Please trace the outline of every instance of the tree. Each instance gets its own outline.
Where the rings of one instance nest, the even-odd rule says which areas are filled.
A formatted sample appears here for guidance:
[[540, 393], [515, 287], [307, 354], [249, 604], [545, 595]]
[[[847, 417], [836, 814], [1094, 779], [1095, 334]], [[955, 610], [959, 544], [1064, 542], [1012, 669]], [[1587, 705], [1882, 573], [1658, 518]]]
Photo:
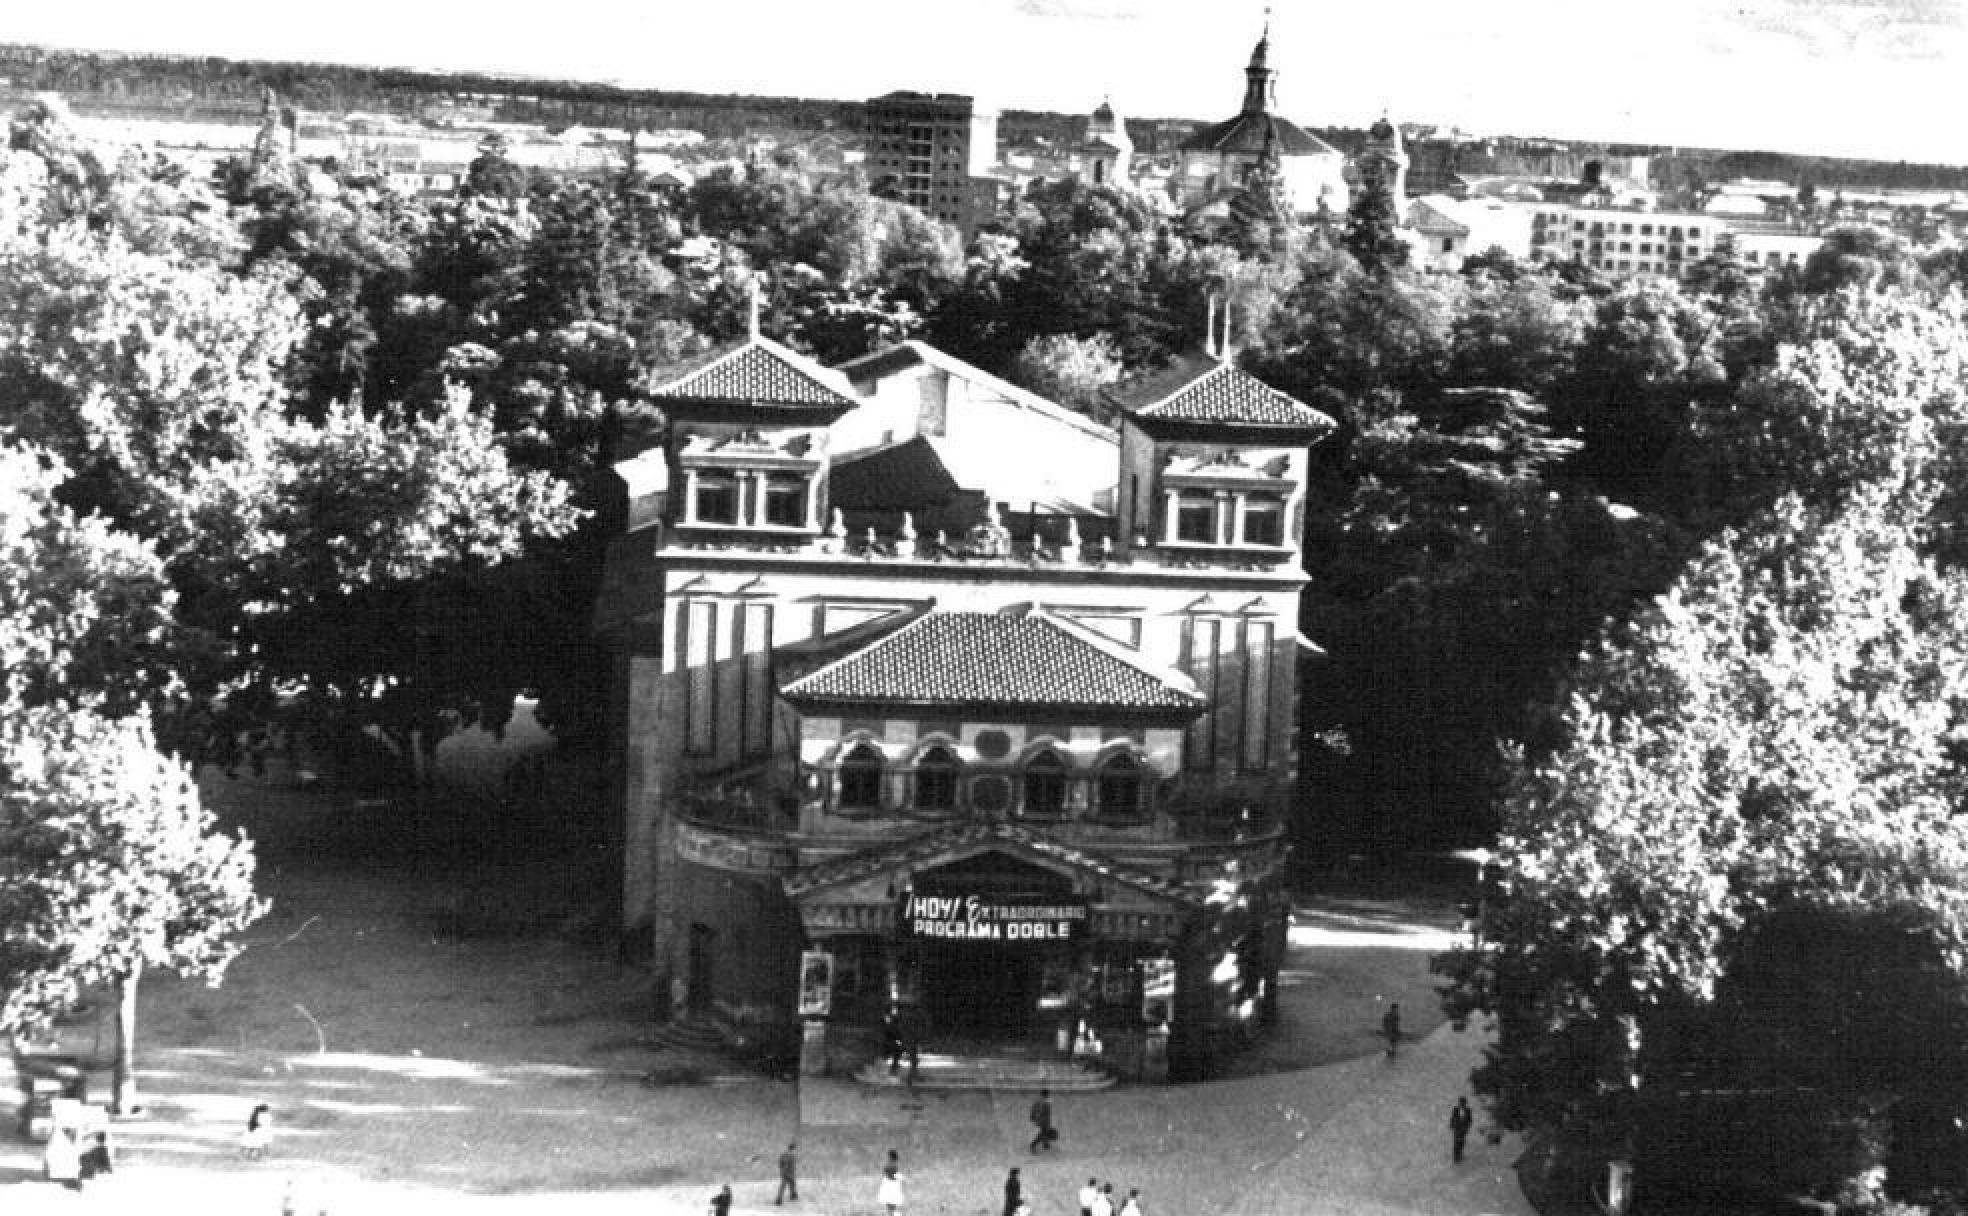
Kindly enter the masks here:
[[119, 1014], [112, 1111], [129, 1112], [135, 1104], [134, 1046], [137, 984], [145, 969], [156, 966], [216, 983], [239, 948], [232, 938], [266, 910], [252, 892], [253, 857], [248, 843], [216, 833], [185, 765], [160, 753], [143, 717], [112, 721], [86, 711], [50, 707], [0, 715], [0, 943], [0, 1032], [30, 1034], [74, 1008], [87, 990], [115, 988]]
[[[52, 205], [47, 174], [0, 172], [0, 219], [0, 394], [11, 433], [59, 458], [69, 473], [58, 491], [62, 500], [156, 546], [175, 597], [173, 682], [152, 689], [155, 726], [172, 749], [191, 749], [209, 732], [201, 720], [213, 707], [271, 700], [273, 671], [310, 669], [305, 654], [274, 654], [257, 644], [282, 635], [278, 615], [341, 602], [365, 580], [413, 578], [512, 557], [530, 541], [564, 535], [577, 517], [565, 488], [510, 464], [493, 429], [472, 407], [445, 396], [417, 410], [327, 408], [294, 399], [287, 380], [305, 327], [290, 290], [291, 273], [269, 268], [242, 275], [192, 249], [136, 249], [116, 226]], [[387, 687], [411, 672], [371, 667], [371, 687]], [[386, 628], [356, 635], [380, 661]], [[321, 470], [332, 470], [332, 491], [314, 481]], [[376, 472], [406, 475], [385, 483]]]
[[1379, 275], [1408, 264], [1411, 253], [1409, 245], [1399, 232], [1398, 203], [1384, 174], [1370, 173], [1365, 175], [1349, 204], [1340, 242], [1370, 275]]
[[0, 705], [0, 1035], [32, 1035], [75, 1008], [89, 991], [116, 990], [119, 1010], [113, 1109], [127, 1112], [134, 1102], [135, 999], [138, 980], [149, 966], [217, 981], [238, 948], [231, 939], [265, 909], [252, 893], [253, 858], [248, 843], [216, 833], [185, 767], [158, 750], [142, 705], [173, 675], [160, 660], [171, 601], [156, 555], [138, 541], [111, 531], [98, 519], [80, 519], [53, 500], [61, 470], [31, 450], [0, 446]]
[[[1718, 536], [1665, 595], [1581, 661], [1563, 720], [1568, 746], [1523, 772], [1506, 801], [1500, 906], [1485, 928], [1489, 949], [1446, 958], [1452, 1014], [1491, 1013], [1499, 1034], [1475, 1080], [1505, 1126], [1585, 1133], [1603, 1148], [1629, 1146], [1654, 1106], [1701, 1082], [1700, 1043], [1740, 1033], [1787, 917], [1887, 916], [1920, 936], [1891, 992], [1932, 964], [1959, 972], [1968, 960], [1968, 835], [1952, 815], [1964, 789], [1958, 761], [1968, 689], [1963, 585], [1920, 556], [1901, 512], [1876, 492], [1827, 513], [1787, 499], [1750, 526]], [[1858, 1117], [1861, 1099], [1913, 1094], [1905, 1070], [1890, 1062], [1828, 1095], [1825, 1116]], [[1813, 1005], [1784, 1022], [1793, 1050], [1835, 1051]], [[1944, 1041], [1929, 1045], [1955, 1068], [1968, 1057], [1958, 981]], [[1844, 990], [1859, 1019], [1888, 1016], [1869, 993]], [[1731, 1085], [1754, 1083], [1732, 1060], [1720, 1066]]]
[[1090, 415], [1099, 416], [1101, 392], [1121, 379], [1125, 369], [1113, 340], [1103, 333], [1085, 339], [1065, 335], [1047, 335], [1032, 339], [1017, 358], [1012, 379], [1035, 392]]

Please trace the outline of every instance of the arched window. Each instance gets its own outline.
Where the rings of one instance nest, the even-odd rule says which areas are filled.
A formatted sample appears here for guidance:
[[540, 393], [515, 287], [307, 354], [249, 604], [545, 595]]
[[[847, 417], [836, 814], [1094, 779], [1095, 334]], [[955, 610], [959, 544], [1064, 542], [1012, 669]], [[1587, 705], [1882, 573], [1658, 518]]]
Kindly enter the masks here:
[[873, 810], [880, 808], [882, 780], [885, 765], [882, 753], [870, 744], [863, 742], [854, 746], [842, 760], [838, 770], [838, 806], [844, 810]]
[[948, 747], [936, 743], [922, 751], [916, 760], [914, 805], [917, 809], [946, 812], [956, 810], [959, 761]]
[[1143, 768], [1137, 757], [1120, 751], [1100, 765], [1096, 788], [1096, 807], [1098, 815], [1119, 818], [1138, 817], [1142, 812], [1145, 781]]
[[1023, 813], [1034, 816], [1056, 816], [1064, 813], [1066, 798], [1066, 764], [1057, 752], [1048, 748], [1031, 757], [1026, 763], [1023, 776]]

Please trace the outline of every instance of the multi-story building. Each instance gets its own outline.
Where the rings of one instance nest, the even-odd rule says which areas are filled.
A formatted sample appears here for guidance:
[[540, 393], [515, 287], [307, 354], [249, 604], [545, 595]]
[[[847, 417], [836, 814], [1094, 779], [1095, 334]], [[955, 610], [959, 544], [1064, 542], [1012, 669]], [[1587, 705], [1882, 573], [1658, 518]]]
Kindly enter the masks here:
[[1728, 226], [1717, 217], [1695, 213], [1656, 212], [1573, 207], [1547, 204], [1531, 206], [1531, 256], [1552, 261], [1574, 261], [1614, 275], [1653, 274], [1679, 278], [1687, 268], [1712, 253]]
[[1580, 208], [1554, 204], [1532, 204], [1531, 211], [1531, 255], [1542, 260], [1579, 262], [1607, 274], [1622, 276], [1647, 274], [1678, 278], [1697, 262], [1723, 250], [1746, 262], [1766, 268], [1798, 264], [1823, 243], [1821, 237], [1779, 224], [1727, 218], [1703, 213]]
[[967, 236], [991, 214], [979, 206], [996, 200], [996, 184], [980, 188], [974, 179], [984, 179], [997, 157], [997, 113], [977, 107], [971, 96], [897, 91], [866, 102], [866, 168], [872, 184], [892, 186], [901, 200], [960, 228]]
[[826, 1069], [886, 1023], [908, 1025], [937, 1048], [1014, 1040], [1037, 1052], [1091, 1050], [1100, 1068], [1144, 1079], [1196, 1071], [1249, 1039], [1273, 1015], [1287, 914], [1281, 868], [1294, 795], [1300, 551], [1309, 449], [1332, 421], [1209, 354], [1114, 392], [1115, 426], [1098, 424], [916, 343], [826, 369], [756, 334], [677, 371], [655, 393], [672, 421], [666, 442], [617, 466], [629, 500], [596, 620], [617, 658], [625, 928], [648, 936], [659, 985], [677, 1013], [754, 1042], [798, 1044], [804, 1069]]

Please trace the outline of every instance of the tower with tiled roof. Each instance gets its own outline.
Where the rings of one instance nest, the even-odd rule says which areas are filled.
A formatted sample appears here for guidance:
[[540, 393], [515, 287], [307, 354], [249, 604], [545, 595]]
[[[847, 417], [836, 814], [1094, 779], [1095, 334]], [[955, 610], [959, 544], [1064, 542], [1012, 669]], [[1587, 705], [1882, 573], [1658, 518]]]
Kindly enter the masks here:
[[1176, 203], [1192, 214], [1222, 209], [1257, 176], [1272, 173], [1298, 215], [1343, 214], [1348, 202], [1344, 157], [1333, 147], [1283, 116], [1278, 105], [1278, 71], [1273, 67], [1269, 17], [1246, 65], [1242, 105], [1236, 115], [1196, 131], [1181, 147], [1178, 170], [1170, 184]]
[[1122, 479], [1117, 524], [1124, 549], [1203, 561], [1237, 560], [1257, 565], [1298, 565], [1308, 448], [1334, 430], [1334, 420], [1240, 370], [1214, 338], [1210, 349], [1178, 358], [1161, 371], [1117, 385], [1106, 397], [1122, 416]]

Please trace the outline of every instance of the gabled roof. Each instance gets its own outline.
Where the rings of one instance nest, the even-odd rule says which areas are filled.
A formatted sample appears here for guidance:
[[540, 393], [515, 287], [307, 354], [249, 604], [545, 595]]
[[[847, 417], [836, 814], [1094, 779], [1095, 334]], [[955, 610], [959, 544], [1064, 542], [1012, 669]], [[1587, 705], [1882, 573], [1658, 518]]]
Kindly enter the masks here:
[[1106, 395], [1113, 404], [1143, 422], [1161, 421], [1188, 424], [1275, 428], [1324, 436], [1337, 425], [1326, 415], [1273, 388], [1228, 362], [1208, 355], [1182, 355], [1163, 370], [1116, 386]]
[[781, 694], [795, 705], [855, 705], [954, 708], [988, 707], [1021, 711], [1129, 713], [1186, 720], [1203, 711], [1207, 703], [1187, 675], [1149, 665], [1118, 644], [1095, 632], [1042, 611], [1017, 613], [931, 612], [829, 664], [782, 685]]
[[1202, 129], [1183, 142], [1182, 150], [1256, 154], [1264, 150], [1269, 139], [1280, 156], [1323, 155], [1337, 157], [1341, 155], [1333, 147], [1286, 119], [1267, 112], [1245, 111], [1232, 118]]
[[948, 855], [980, 852], [992, 849], [1037, 860], [1049, 860], [1119, 885], [1130, 886], [1158, 898], [1194, 908], [1203, 906], [1203, 895], [1181, 883], [1115, 863], [1110, 859], [1066, 846], [1039, 832], [1013, 823], [977, 822], [922, 833], [905, 839], [801, 869], [783, 878], [784, 890], [794, 899], [820, 889], [859, 882], [892, 871], [918, 872], [924, 864]]
[[778, 408], [847, 410], [858, 404], [845, 378], [765, 336], [754, 334], [737, 345], [710, 352], [670, 370], [668, 380], [650, 393], [657, 399], [700, 404]]

